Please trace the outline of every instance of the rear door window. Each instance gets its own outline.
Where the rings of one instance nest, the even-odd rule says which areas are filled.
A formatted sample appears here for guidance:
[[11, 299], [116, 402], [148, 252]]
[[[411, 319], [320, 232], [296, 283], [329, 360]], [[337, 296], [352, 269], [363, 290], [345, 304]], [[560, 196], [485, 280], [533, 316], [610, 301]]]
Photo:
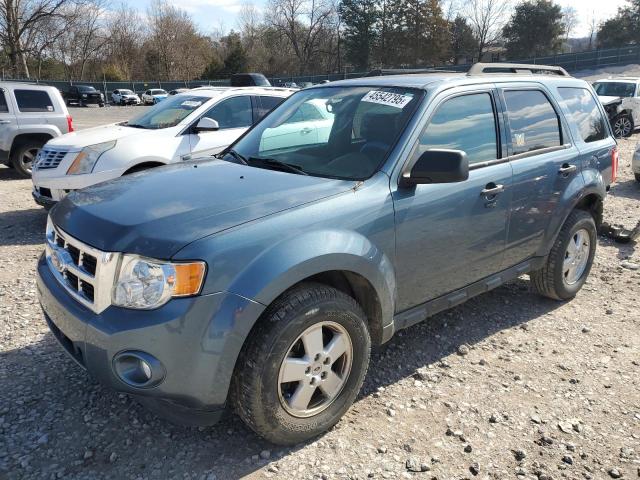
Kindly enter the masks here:
[[582, 140], [587, 143], [593, 142], [607, 138], [608, 133], [604, 118], [592, 95], [587, 89], [581, 88], [576, 88], [562, 87], [558, 89], [563, 101], [564, 105], [570, 113], [570, 117], [577, 124]]
[[264, 96], [259, 96], [259, 102], [257, 120], [259, 120], [263, 117], [270, 111], [284, 101], [284, 98], [280, 97]]
[[504, 94], [510, 130], [513, 155], [526, 153], [541, 149], [560, 146], [562, 143], [560, 129], [560, 120], [555, 110], [545, 94], [538, 90], [506, 90]]
[[18, 107], [21, 112], [53, 112], [54, 108], [51, 99], [46, 91], [38, 90], [14, 90], [14, 93]]
[[420, 137], [420, 145], [417, 156], [430, 149], [447, 149], [460, 150], [466, 153], [470, 164], [498, 159], [498, 148], [496, 122], [492, 98], [488, 92], [464, 95], [447, 100], [438, 108]]
[[4, 91], [0, 90], [0, 113], [6, 113], [9, 111]]

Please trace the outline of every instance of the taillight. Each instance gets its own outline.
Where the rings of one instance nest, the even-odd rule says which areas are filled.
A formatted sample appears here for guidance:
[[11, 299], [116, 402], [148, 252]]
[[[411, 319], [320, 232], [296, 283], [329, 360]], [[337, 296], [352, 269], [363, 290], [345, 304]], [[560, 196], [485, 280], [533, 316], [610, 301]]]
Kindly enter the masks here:
[[74, 131], [73, 124], [73, 120], [71, 115], [67, 115], [66, 118], [67, 120], [68, 132], [72, 132]]
[[611, 159], [611, 183], [615, 182], [617, 178], [617, 174], [619, 159], [619, 154], [618, 147], [616, 146], [612, 148]]

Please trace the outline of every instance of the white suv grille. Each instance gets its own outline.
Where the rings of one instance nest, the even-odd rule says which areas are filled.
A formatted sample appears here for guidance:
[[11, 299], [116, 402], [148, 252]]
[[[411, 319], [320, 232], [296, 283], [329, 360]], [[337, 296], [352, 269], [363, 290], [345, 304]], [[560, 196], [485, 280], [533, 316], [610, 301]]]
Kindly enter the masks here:
[[61, 162], [68, 152], [65, 150], [54, 150], [43, 148], [39, 153], [36, 159], [35, 164], [33, 168], [37, 170], [54, 169], [58, 167]]
[[77, 240], [53, 225], [49, 218], [47, 226], [46, 239], [46, 257], [49, 268], [58, 281], [71, 295], [76, 300], [96, 313], [100, 313], [111, 304], [111, 291], [116, 272], [119, 254], [96, 249]]

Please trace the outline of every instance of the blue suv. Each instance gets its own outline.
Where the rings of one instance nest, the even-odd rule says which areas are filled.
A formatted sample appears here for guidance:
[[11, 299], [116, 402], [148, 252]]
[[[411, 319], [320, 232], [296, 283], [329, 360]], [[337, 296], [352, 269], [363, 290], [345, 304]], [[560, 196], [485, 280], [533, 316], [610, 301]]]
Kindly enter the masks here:
[[606, 193], [616, 174], [618, 152], [607, 118], [591, 87], [559, 68], [535, 65], [477, 64], [466, 74], [418, 74], [346, 80], [301, 90], [283, 102], [218, 157], [158, 168], [71, 193], [51, 211], [46, 234], [46, 249], [37, 266], [39, 298], [51, 331], [74, 360], [105, 385], [136, 396], [149, 408], [172, 421], [194, 425], [214, 424], [228, 404], [257, 433], [277, 444], [292, 444], [312, 438], [334, 425], [353, 403], [366, 375], [372, 345], [387, 343], [395, 332], [527, 273], [539, 294], [558, 300], [571, 300], [585, 283], [593, 261]]

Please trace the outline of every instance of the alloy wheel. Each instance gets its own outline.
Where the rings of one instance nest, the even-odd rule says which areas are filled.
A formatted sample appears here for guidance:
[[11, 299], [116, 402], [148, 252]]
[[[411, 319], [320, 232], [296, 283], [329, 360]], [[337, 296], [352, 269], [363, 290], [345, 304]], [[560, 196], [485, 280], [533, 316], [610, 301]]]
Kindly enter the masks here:
[[619, 138], [628, 136], [631, 134], [632, 126], [632, 122], [628, 116], [620, 116], [614, 123], [614, 132], [615, 136]]
[[588, 263], [591, 246], [589, 232], [585, 229], [580, 229], [575, 232], [571, 238], [567, 247], [563, 264], [563, 277], [567, 285], [572, 285], [579, 281], [584, 273]]
[[25, 150], [19, 160], [20, 161], [24, 171], [32, 172], [33, 164], [38, 154], [40, 149], [36, 147]]
[[278, 381], [278, 388], [280, 400], [284, 409], [293, 416], [302, 418], [316, 415], [329, 407], [342, 391], [351, 370], [353, 358], [353, 348], [350, 336], [344, 327], [337, 323], [329, 321], [324, 321], [315, 324], [305, 330], [291, 345], [281, 364]]

